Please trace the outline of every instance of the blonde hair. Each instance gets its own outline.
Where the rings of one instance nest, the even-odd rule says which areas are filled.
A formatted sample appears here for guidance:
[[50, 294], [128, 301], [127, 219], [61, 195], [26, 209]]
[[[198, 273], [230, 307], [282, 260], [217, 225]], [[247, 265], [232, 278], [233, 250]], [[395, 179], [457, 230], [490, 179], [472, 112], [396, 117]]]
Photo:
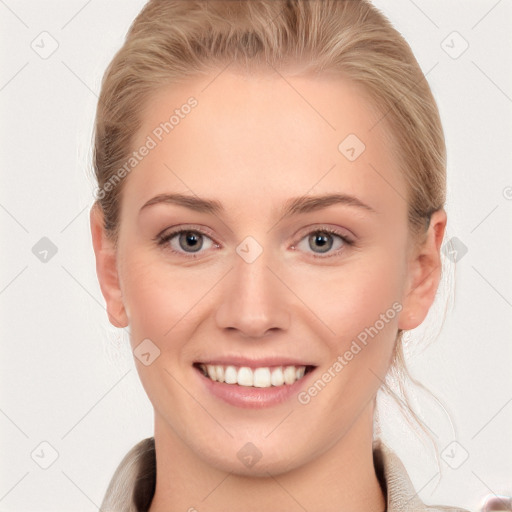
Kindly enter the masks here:
[[[95, 129], [94, 169], [99, 191], [96, 202], [103, 212], [105, 232], [117, 244], [119, 229], [119, 214], [124, 180], [114, 187], [106, 187], [129, 157], [134, 136], [141, 126], [141, 114], [147, 101], [156, 90], [195, 75], [219, 72], [231, 63], [249, 69], [272, 69], [300, 73], [333, 73], [360, 85], [377, 108], [393, 142], [396, 161], [406, 183], [410, 233], [415, 236], [426, 233], [432, 212], [444, 208], [446, 196], [446, 151], [443, 132], [437, 106], [428, 83], [407, 42], [378, 9], [366, 0], [150, 0], [131, 25], [124, 44], [114, 57], [104, 75], [98, 105]], [[403, 378], [409, 377], [403, 356], [402, 333], [399, 329], [391, 372]]]
[[123, 46], [117, 53], [105, 72], [99, 98], [95, 129], [94, 170], [102, 197], [97, 200], [104, 213], [107, 233], [117, 241], [119, 222], [119, 209], [124, 181], [106, 191], [105, 185], [125, 163], [130, 154], [132, 139], [140, 127], [143, 106], [152, 93], [164, 86], [189, 76], [217, 71], [232, 62], [248, 66], [265, 66], [283, 70], [299, 67], [303, 73], [337, 72], [342, 76], [359, 84], [372, 98], [395, 137], [397, 160], [407, 184], [410, 227], [414, 232], [421, 231], [432, 212], [444, 207], [446, 186], [446, 152], [442, 128], [437, 107], [429, 86], [408, 44], [384, 16], [367, 0], [150, 0], [133, 22]]

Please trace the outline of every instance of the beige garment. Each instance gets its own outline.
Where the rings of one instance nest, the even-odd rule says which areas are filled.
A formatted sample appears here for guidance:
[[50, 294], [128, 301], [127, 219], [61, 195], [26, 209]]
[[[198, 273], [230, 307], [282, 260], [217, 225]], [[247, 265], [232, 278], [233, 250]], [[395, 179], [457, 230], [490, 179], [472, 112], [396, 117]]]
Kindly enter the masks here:
[[[147, 512], [154, 493], [156, 474], [156, 464], [154, 444], [154, 438], [150, 437], [140, 442], [130, 450], [121, 462], [112, 478], [101, 506], [101, 512]], [[438, 511], [461, 512], [469, 512], [468, 510], [456, 507], [450, 507], [434, 505], [425, 505], [418, 497], [403, 464], [396, 454], [380, 441], [375, 441], [373, 445], [374, 462], [376, 473], [387, 500], [387, 512], [434, 512]]]

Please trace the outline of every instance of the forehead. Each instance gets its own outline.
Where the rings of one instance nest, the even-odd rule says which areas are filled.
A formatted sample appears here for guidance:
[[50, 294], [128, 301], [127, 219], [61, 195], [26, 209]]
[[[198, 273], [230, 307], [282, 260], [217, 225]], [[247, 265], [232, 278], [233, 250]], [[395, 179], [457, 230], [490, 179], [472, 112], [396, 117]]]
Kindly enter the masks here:
[[215, 75], [193, 79], [161, 89], [150, 97], [142, 113], [142, 125], [132, 146], [136, 150], [151, 139], [153, 147], [130, 175], [126, 195], [138, 204], [162, 192], [187, 191], [233, 203], [258, 198], [261, 206], [285, 200], [289, 197], [303, 195], [309, 191], [351, 193], [384, 210], [387, 202], [406, 197], [405, 186], [390, 148], [391, 138], [384, 117], [360, 86], [337, 76], [291, 76], [275, 72], [246, 74], [226, 70]]

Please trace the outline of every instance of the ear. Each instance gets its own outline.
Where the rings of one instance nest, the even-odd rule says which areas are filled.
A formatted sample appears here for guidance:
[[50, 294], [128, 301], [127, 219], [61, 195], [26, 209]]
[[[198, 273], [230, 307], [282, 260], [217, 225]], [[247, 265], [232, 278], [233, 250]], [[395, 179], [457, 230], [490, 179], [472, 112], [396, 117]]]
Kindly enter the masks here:
[[107, 238], [104, 228], [104, 218], [102, 210], [96, 202], [91, 209], [90, 214], [90, 222], [93, 245], [96, 262], [96, 270], [101, 290], [106, 302], [107, 308], [107, 312], [110, 323], [116, 327], [122, 328], [128, 326], [128, 319], [122, 298], [122, 293], [120, 288], [117, 267], [117, 257], [115, 248], [113, 242]]
[[447, 216], [445, 210], [441, 209], [432, 214], [429, 227], [421, 246], [412, 249], [408, 267], [408, 274], [402, 302], [403, 308], [400, 314], [398, 328], [404, 330], [412, 329], [420, 325], [426, 317], [435, 297], [441, 277], [442, 264], [440, 250], [444, 235], [447, 221]]

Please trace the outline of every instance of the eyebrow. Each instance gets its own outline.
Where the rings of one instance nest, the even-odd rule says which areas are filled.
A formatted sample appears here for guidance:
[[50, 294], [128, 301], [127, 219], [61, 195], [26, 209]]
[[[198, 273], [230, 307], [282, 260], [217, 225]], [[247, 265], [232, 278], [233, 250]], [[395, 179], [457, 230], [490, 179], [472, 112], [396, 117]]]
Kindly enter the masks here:
[[[325, 194], [327, 195], [305, 196], [290, 199], [286, 201], [281, 211], [281, 218], [285, 218], [294, 215], [306, 213], [318, 210], [333, 205], [340, 204], [366, 210], [370, 212], [377, 213], [375, 209], [358, 199], [357, 197], [345, 194]], [[156, 196], [148, 201], [141, 207], [140, 211], [152, 205], [159, 204], [171, 204], [185, 207], [201, 213], [209, 213], [217, 215], [221, 214], [224, 210], [222, 205], [219, 201], [215, 200], [200, 198], [196, 196], [176, 193], [172, 194], [161, 194]]]

